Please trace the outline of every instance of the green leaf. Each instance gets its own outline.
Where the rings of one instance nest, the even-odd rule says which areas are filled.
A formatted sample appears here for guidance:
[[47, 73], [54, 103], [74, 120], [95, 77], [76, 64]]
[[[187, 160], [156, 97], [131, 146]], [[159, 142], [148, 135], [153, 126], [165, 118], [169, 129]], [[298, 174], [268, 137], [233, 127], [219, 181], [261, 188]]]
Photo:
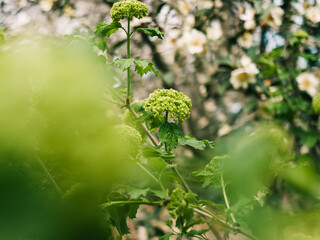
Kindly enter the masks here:
[[302, 138], [301, 142], [309, 148], [313, 147], [320, 139], [320, 133], [318, 132], [309, 132], [305, 134]]
[[95, 45], [102, 51], [106, 51], [104, 50], [108, 47], [107, 46], [106, 42], [101, 39], [97, 39], [95, 43]]
[[153, 66], [153, 63], [149, 62], [151, 61], [145, 60], [136, 60], [134, 61], [135, 65], [135, 69], [140, 75], [141, 76], [142, 76], [147, 73], [150, 72], [154, 72], [157, 77], [159, 73], [159, 71], [155, 70]]
[[147, 193], [151, 191], [150, 190], [149, 188], [144, 189], [140, 189], [132, 187], [130, 187], [130, 189], [128, 193], [131, 198], [134, 199], [138, 199], [142, 196], [145, 196], [143, 197], [147, 196]]
[[159, 240], [170, 240], [170, 237], [175, 234], [172, 233], [169, 233], [164, 235], [160, 237], [159, 236]]
[[150, 190], [150, 191], [160, 198], [162, 199], [166, 197], [166, 192], [162, 190]]
[[119, 23], [120, 22], [114, 21], [110, 23], [104, 22], [102, 22], [98, 23], [97, 28], [95, 32], [95, 35], [98, 37], [109, 37], [118, 30], [118, 29], [123, 26]]
[[198, 230], [191, 229], [193, 230], [190, 230], [189, 233], [188, 231], [186, 235], [189, 236], [198, 236], [196, 235], [200, 236], [205, 233], [209, 231], [210, 230], [204, 229], [198, 231]]
[[217, 204], [210, 201], [204, 200], [200, 200], [198, 203], [201, 205], [210, 206], [214, 207], [218, 209], [223, 210], [225, 209], [225, 206], [222, 204]]
[[168, 150], [170, 151], [175, 148], [176, 148], [178, 144], [179, 132], [179, 126], [176, 124], [175, 123], [163, 122], [160, 127], [158, 137], [159, 135], [159, 140], [164, 144], [165, 144]]
[[197, 179], [201, 180], [203, 181], [202, 188], [206, 187], [211, 186], [215, 188], [220, 188], [221, 186], [221, 177], [223, 164], [224, 160], [225, 162], [226, 156], [220, 157], [221, 156], [216, 156], [206, 165], [204, 170], [199, 170], [192, 173], [192, 175], [195, 175]]
[[163, 39], [164, 35], [164, 33], [160, 31], [161, 30], [157, 27], [158, 28], [138, 28], [137, 30], [143, 31], [146, 34], [151, 37], [154, 37], [155, 36], [159, 38], [159, 39]]
[[135, 64], [134, 61], [135, 63], [134, 59], [117, 59], [115, 60], [114, 60], [112, 64], [113, 64], [117, 65], [120, 69], [122, 71], [126, 71], [127, 69]]
[[[135, 218], [137, 211], [139, 207], [139, 204], [126, 204], [128, 205], [123, 204], [125, 205], [120, 205], [110, 206], [104, 210], [107, 212], [105, 213], [109, 215], [110, 223], [111, 221], [112, 225], [116, 227], [118, 231], [121, 235], [129, 233], [129, 229], [127, 225], [126, 220], [128, 218]], [[110, 201], [124, 201], [129, 200], [121, 194], [117, 192], [113, 192], [108, 195], [109, 202]]]
[[204, 140], [198, 140], [192, 136], [190, 135], [188, 135], [184, 137], [180, 137], [178, 140], [178, 143], [181, 145], [187, 145], [199, 150], [204, 150], [206, 147], [207, 146], [211, 148], [212, 150], [214, 147], [214, 145], [212, 141]]
[[152, 112], [150, 111], [145, 111], [144, 110], [143, 115], [140, 116], [138, 120], [141, 122], [145, 121], [151, 114], [152, 116]]
[[0, 28], [0, 44], [4, 42], [5, 38], [5, 37], [3, 29]]
[[154, 72], [158, 77], [159, 72], [158, 71], [154, 69], [153, 65], [154, 64], [147, 60], [143, 60], [125, 59], [117, 59], [113, 61], [113, 64], [117, 65], [122, 71], [125, 71], [130, 67], [134, 65], [135, 65], [135, 71], [142, 76], [145, 74], [149, 72]]

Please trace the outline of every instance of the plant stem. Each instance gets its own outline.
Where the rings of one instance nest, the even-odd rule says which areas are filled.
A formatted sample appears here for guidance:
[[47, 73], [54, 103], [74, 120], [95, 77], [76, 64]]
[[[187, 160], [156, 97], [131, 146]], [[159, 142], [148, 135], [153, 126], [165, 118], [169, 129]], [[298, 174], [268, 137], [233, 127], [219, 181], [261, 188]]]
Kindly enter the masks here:
[[[227, 209], [230, 209], [230, 207], [226, 192], [225, 188], [224, 177], [223, 179], [223, 174], [221, 174], [221, 182], [223, 194], [225, 203], [226, 203]], [[230, 215], [233, 222], [236, 223], [236, 221], [233, 213], [230, 214]]]
[[40, 165], [50, 181], [51, 181], [52, 184], [60, 196], [64, 195], [63, 194], [63, 192], [60, 187], [57, 183], [44, 163], [36, 153], [35, 156]]
[[149, 201], [136, 200], [132, 201], [128, 200], [129, 201], [113, 201], [106, 203], [100, 205], [102, 209], [105, 208], [112, 206], [119, 205], [137, 204], [149, 205], [158, 206], [162, 206], [163, 202], [161, 201], [153, 201], [155, 202]]
[[247, 237], [254, 240], [259, 240], [258, 238], [249, 233], [245, 230], [240, 227], [234, 225], [220, 218], [214, 214], [207, 210], [199, 206], [193, 205], [189, 205], [194, 208], [194, 211], [201, 215], [206, 217], [215, 219], [219, 223], [225, 227], [236, 232], [238, 232]]
[[[148, 129], [144, 123], [140, 122], [140, 124], [143, 129], [146, 133], [149, 138], [153, 144], [155, 146], [159, 146], [160, 144], [159, 142], [152, 134]], [[126, 108], [133, 114], [136, 119], [139, 119], [139, 117], [132, 107], [131, 106], [131, 105], [127, 103]]]
[[177, 168], [173, 167], [172, 169], [177, 175], [181, 181], [183, 186], [187, 192], [192, 192], [190, 188], [180, 173]]
[[166, 190], [162, 184], [161, 181], [158, 180], [149, 170], [144, 167], [141, 163], [137, 162], [137, 165], [142, 169], [152, 178], [159, 184], [162, 190], [167, 193]]
[[[160, 145], [159, 141], [156, 139], [148, 129], [145, 124], [141, 122], [141, 126], [144, 130], [149, 138], [152, 142], [155, 147], [156, 145], [156, 147]], [[190, 188], [179, 172], [177, 168], [173, 167], [173, 171], [177, 174], [178, 178], [181, 180], [182, 184], [186, 191], [191, 192], [192, 192]], [[136, 119], [140, 118], [139, 117], [130, 104], [127, 104], [126, 106], [129, 111], [133, 114]]]
[[[130, 102], [130, 95], [131, 79], [131, 71], [129, 66], [127, 69], [127, 97], [126, 101], [128, 105]], [[130, 19], [128, 19], [128, 23], [127, 36], [127, 59], [130, 59], [130, 35], [131, 37], [130, 32]]]

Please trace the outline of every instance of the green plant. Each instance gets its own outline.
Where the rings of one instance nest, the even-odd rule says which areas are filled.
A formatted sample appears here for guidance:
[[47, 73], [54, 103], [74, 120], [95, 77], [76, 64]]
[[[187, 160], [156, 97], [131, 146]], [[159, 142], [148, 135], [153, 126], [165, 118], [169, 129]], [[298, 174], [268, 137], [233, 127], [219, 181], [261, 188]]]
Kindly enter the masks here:
[[[99, 23], [95, 32], [97, 38], [109, 37], [119, 29], [123, 30], [127, 37], [127, 59], [115, 59], [112, 64], [127, 72], [127, 80], [125, 101], [121, 92], [117, 92], [115, 88], [111, 90], [121, 105], [128, 109], [125, 115], [125, 123], [137, 128], [140, 132], [144, 131], [146, 136], [150, 139], [152, 146], [145, 142], [137, 156], [133, 159], [141, 169], [157, 183], [158, 188], [151, 188], [147, 186], [147, 190], [140, 189], [133, 186], [122, 187], [109, 194], [109, 201], [101, 205], [111, 224], [115, 226], [121, 235], [127, 234], [129, 230], [126, 224], [126, 217], [133, 218], [140, 205], [152, 205], [162, 207], [167, 207], [170, 214], [175, 220], [175, 225], [180, 232], [173, 230], [173, 221], [168, 221], [168, 225], [173, 231], [159, 238], [163, 240], [175, 235], [179, 238], [192, 236], [207, 240], [205, 233], [211, 230], [218, 239], [222, 239], [212, 223], [214, 221], [229, 230], [240, 233], [254, 239], [249, 233], [238, 225], [232, 212], [227, 214], [231, 216], [232, 221], [218, 217], [214, 212], [207, 210], [204, 206], [216, 207], [220, 212], [222, 207], [210, 201], [199, 200], [196, 193], [192, 191], [187, 182], [180, 173], [175, 159], [176, 155], [171, 151], [179, 145], [187, 145], [198, 150], [203, 150], [207, 147], [214, 148], [213, 142], [206, 140], [198, 140], [190, 135], [184, 136], [180, 125], [190, 117], [191, 100], [184, 94], [172, 89], [156, 89], [147, 99], [131, 104], [131, 67], [140, 75], [150, 72], [158, 73], [152, 63], [146, 60], [131, 59], [130, 48], [130, 37], [137, 31], [141, 31], [151, 37], [157, 37], [163, 40], [164, 34], [157, 28], [139, 28], [132, 30], [129, 25], [133, 17], [140, 18], [147, 15], [148, 6], [136, 0], [129, 0], [114, 4], [110, 12], [113, 22], [109, 23], [103, 22]], [[226, 205], [226, 209], [230, 209], [221, 168], [217, 165], [217, 171], [213, 174], [219, 174], [218, 181], [213, 183], [222, 186], [223, 193]], [[172, 171], [180, 186], [173, 188], [163, 176]], [[204, 222], [208, 223], [211, 228], [198, 231], [191, 227]], [[127, 28], [123, 27], [119, 21], [125, 18], [127, 19]], [[158, 129], [158, 139], [152, 132]], [[205, 170], [197, 174], [203, 176]], [[216, 162], [211, 162], [210, 165], [216, 165]], [[208, 175], [205, 181], [209, 181]]]

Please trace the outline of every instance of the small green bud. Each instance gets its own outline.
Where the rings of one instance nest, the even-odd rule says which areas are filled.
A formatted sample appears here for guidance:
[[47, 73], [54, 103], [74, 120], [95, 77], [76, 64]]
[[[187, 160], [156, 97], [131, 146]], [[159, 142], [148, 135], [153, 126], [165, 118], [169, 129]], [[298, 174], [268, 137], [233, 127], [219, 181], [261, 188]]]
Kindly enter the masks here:
[[190, 117], [191, 102], [190, 98], [182, 93], [172, 89], [158, 89], [151, 93], [148, 99], [146, 99], [144, 103], [144, 107], [146, 111], [151, 111], [153, 117], [161, 121], [165, 121], [165, 115], [162, 113], [168, 112], [170, 117], [176, 122], [180, 121], [181, 123]]
[[313, 98], [312, 103], [312, 104], [314, 111], [318, 114], [320, 114], [320, 93], [319, 93]]
[[295, 32], [294, 35], [295, 37], [300, 38], [308, 39], [309, 37], [308, 33], [302, 30], [299, 30]]
[[146, 16], [147, 16], [148, 12], [149, 9], [147, 5], [136, 0], [125, 0], [127, 1], [118, 2], [114, 4], [110, 11], [110, 14], [113, 21], [119, 21], [122, 19], [126, 18], [130, 20], [134, 17], [140, 19]]

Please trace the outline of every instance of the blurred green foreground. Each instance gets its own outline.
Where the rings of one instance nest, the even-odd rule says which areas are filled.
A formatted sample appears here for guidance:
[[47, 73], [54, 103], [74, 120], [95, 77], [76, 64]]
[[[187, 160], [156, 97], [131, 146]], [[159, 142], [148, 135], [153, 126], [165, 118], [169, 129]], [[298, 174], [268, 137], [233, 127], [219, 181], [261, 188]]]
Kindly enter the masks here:
[[106, 193], [112, 183], [125, 173], [126, 168], [125, 147], [120, 145], [118, 135], [113, 132], [116, 110], [104, 100], [108, 85], [112, 78], [111, 74], [104, 71], [92, 52], [80, 44], [69, 45], [63, 42], [54, 45], [47, 41], [39, 41], [17, 39], [2, 47], [0, 54], [0, 207], [0, 240], [15, 239], [105, 239], [109, 235], [98, 212], [97, 201], [103, 197], [100, 193]]
[[[82, 45], [62, 42], [52, 44], [48, 41], [18, 40], [5, 44], [0, 52], [0, 220], [0, 240], [53, 240], [110, 239], [111, 231], [98, 208], [99, 204], [106, 201], [106, 195], [114, 182], [120, 183], [130, 168], [132, 161], [128, 161], [125, 149], [131, 148], [124, 145], [113, 126], [119, 123], [118, 109], [106, 102], [108, 86], [112, 81], [112, 74], [104, 69], [93, 52]], [[305, 161], [290, 163], [292, 145], [283, 131], [272, 125], [261, 126], [235, 135], [220, 144], [231, 147], [220, 151], [231, 156], [224, 168], [228, 192], [231, 197], [231, 205], [238, 221], [242, 227], [249, 228], [253, 234], [261, 239], [292, 239], [296, 240], [311, 239], [320, 239], [320, 213], [319, 206], [320, 186], [319, 177], [312, 166]], [[261, 206], [252, 207], [251, 200], [261, 197]], [[256, 195], [263, 187], [270, 188], [269, 192]]]

